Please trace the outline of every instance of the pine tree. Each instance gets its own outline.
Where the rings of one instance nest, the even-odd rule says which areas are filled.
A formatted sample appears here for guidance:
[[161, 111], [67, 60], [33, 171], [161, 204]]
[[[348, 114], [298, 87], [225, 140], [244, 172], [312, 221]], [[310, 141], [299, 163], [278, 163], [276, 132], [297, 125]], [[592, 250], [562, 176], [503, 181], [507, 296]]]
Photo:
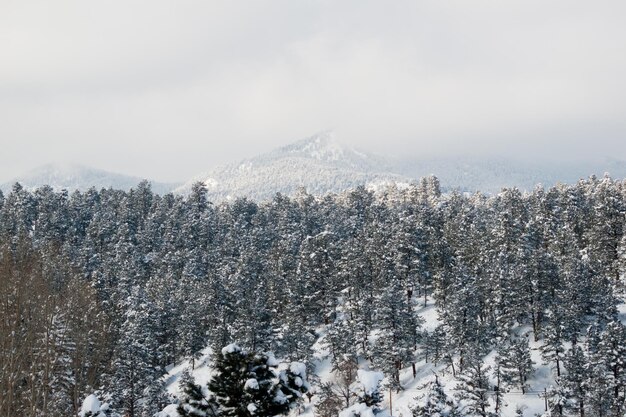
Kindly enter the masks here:
[[420, 323], [411, 306], [407, 305], [400, 282], [392, 276], [387, 275], [392, 281], [388, 283], [388, 287], [383, 289], [376, 306], [376, 317], [375, 322], [380, 331], [374, 347], [374, 360], [378, 367], [389, 377], [388, 381], [390, 388], [401, 390], [399, 372], [403, 365], [414, 361], [414, 351], [416, 347], [416, 335]]
[[153, 334], [154, 324], [154, 318], [151, 314], [151, 305], [147, 299], [144, 291], [135, 286], [128, 299], [125, 320], [120, 330], [121, 336], [116, 349], [116, 355], [114, 381], [114, 396], [118, 402], [118, 407], [131, 417], [150, 414], [152, 406], [143, 400], [147, 388], [153, 404], [160, 393], [164, 393], [161, 379], [162, 369], [159, 365], [158, 348]]
[[412, 417], [462, 417], [457, 405], [445, 392], [444, 388], [441, 384], [437, 375], [434, 380], [418, 388], [421, 391], [425, 391], [425, 393], [416, 399], [417, 403], [411, 409]]
[[196, 384], [193, 376], [189, 368], [186, 368], [181, 375], [179, 383], [182, 392], [181, 401], [177, 409], [178, 413], [181, 417], [212, 417], [218, 415], [218, 406], [213, 397], [204, 393], [201, 386]]
[[558, 309], [554, 312], [549, 312], [548, 318], [548, 322], [544, 328], [544, 338], [541, 350], [543, 359], [548, 363], [554, 363], [557, 378], [561, 376], [561, 365], [565, 352], [563, 345], [564, 341], [563, 329], [564, 330], [562, 315], [560, 314]]
[[603, 362], [605, 369], [605, 380], [609, 385], [611, 393], [611, 410], [614, 415], [622, 415], [624, 411], [624, 404], [626, 396], [626, 327], [621, 322], [617, 321], [608, 324], [602, 333], [597, 353], [598, 359]]
[[467, 405], [462, 411], [470, 414], [484, 417], [492, 416], [489, 410], [490, 405], [489, 400], [489, 394], [490, 388], [487, 373], [490, 367], [484, 366], [482, 359], [473, 354], [466, 356], [466, 365], [462, 374], [457, 377], [460, 381], [456, 388], [458, 400], [466, 401]]
[[356, 391], [357, 401], [366, 405], [376, 410], [383, 400], [383, 396], [380, 390], [380, 384], [384, 377], [383, 373], [374, 371], [357, 370], [357, 389]]
[[292, 363], [287, 370], [281, 372], [277, 370], [278, 362], [270, 355], [248, 353], [235, 344], [230, 344], [215, 356], [215, 374], [208, 384], [209, 391], [215, 395], [215, 401], [219, 406], [219, 416], [246, 417], [253, 415], [270, 416], [286, 414], [297, 402], [301, 400], [302, 394], [308, 390], [308, 384], [306, 380], [306, 372], [303, 368], [303, 364]]
[[433, 331], [424, 335], [423, 339], [424, 341], [423, 346], [423, 350], [426, 361], [431, 361], [436, 365], [445, 355], [445, 349], [447, 345], [446, 340], [445, 328], [441, 325], [437, 325]]
[[567, 371], [562, 380], [562, 384], [570, 395], [572, 404], [567, 404], [571, 408], [575, 409], [580, 417], [584, 417], [586, 395], [587, 397], [589, 389], [588, 360], [583, 350], [579, 345], [575, 345], [567, 352], [563, 362], [564, 367]]
[[506, 342], [501, 350], [501, 355], [502, 377], [504, 382], [510, 386], [519, 387], [524, 395], [528, 387], [527, 382], [533, 371], [533, 363], [531, 359], [527, 336], [520, 336]]
[[564, 413], [568, 404], [568, 399], [571, 395], [568, 389], [557, 383], [557, 386], [552, 385], [547, 388], [545, 392], [546, 399], [548, 408], [549, 416], [562, 417], [566, 415]]
[[[342, 400], [334, 391], [332, 383], [328, 382], [329, 383], [321, 383], [317, 391], [318, 401], [315, 405], [315, 415], [322, 417], [335, 417], [342, 408]], [[346, 407], [349, 407], [349, 403]]]

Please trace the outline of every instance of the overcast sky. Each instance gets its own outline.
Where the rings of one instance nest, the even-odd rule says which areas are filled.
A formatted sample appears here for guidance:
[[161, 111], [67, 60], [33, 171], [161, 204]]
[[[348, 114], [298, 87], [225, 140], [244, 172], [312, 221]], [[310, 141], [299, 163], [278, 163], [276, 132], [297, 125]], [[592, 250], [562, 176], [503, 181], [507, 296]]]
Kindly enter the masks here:
[[226, 1], [98, 1], [0, 0], [0, 183], [46, 162], [70, 161], [158, 180], [185, 180], [217, 164], [252, 155], [331, 128], [340, 141], [376, 152], [431, 155], [487, 152], [510, 156], [540, 154], [549, 157], [626, 157], [626, 1], [481, 0], [385, 1], [344, 0]]

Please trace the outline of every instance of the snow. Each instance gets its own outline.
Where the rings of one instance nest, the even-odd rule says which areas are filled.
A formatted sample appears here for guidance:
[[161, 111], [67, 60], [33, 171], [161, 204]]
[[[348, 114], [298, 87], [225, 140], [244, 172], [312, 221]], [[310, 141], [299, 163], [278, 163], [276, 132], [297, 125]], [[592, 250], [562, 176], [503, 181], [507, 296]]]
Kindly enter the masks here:
[[[195, 366], [192, 373], [196, 383], [204, 388], [213, 375], [213, 369], [209, 366], [212, 353], [211, 347], [208, 347], [200, 352], [200, 357], [194, 361]], [[167, 373], [163, 378], [167, 392], [175, 397], [179, 396], [181, 392], [178, 381], [179, 381], [180, 377], [185, 369], [191, 369], [191, 361], [183, 361], [181, 363], [167, 367]]]
[[304, 363], [300, 362], [291, 362], [290, 367], [290, 371], [295, 375], [306, 377], [306, 366]]
[[257, 407], [253, 404], [251, 403], [247, 405], [247, 409], [251, 414], [255, 414], [257, 409]]
[[270, 351], [267, 355], [267, 362], [268, 366], [278, 366], [280, 363]]
[[[403, 390], [397, 393], [384, 391], [384, 400], [379, 406], [380, 410], [375, 417], [400, 416], [412, 416], [411, 408], [416, 402], [416, 398], [424, 394], [423, 387], [437, 377], [448, 396], [454, 397], [458, 379], [454, 378], [450, 370], [440, 363], [436, 365], [422, 360], [416, 362], [416, 376], [415, 379], [410, 365], [400, 371], [400, 380]], [[517, 389], [510, 389], [503, 397], [505, 405], [502, 411], [502, 417], [515, 417], [517, 408], [523, 408], [523, 416], [530, 417], [544, 414], [544, 399], [541, 395], [545, 389], [555, 384], [554, 373], [550, 366], [544, 364], [541, 355], [541, 340], [535, 343], [530, 327], [520, 327], [513, 330], [519, 335], [530, 333], [529, 344], [535, 371], [529, 381], [529, 391], [524, 395]], [[328, 350], [323, 343], [328, 329], [322, 325], [315, 330], [320, 337], [313, 345], [313, 365], [320, 382], [333, 382], [335, 378]], [[372, 365], [362, 357], [359, 362], [360, 368], [357, 372], [357, 383], [362, 385], [364, 391], [371, 392], [379, 383], [384, 382], [382, 373], [374, 369], [369, 369]], [[423, 328], [431, 332], [440, 323], [434, 301], [429, 297], [425, 307], [421, 299], [415, 306], [416, 310], [424, 320]], [[198, 384], [205, 387], [213, 372], [209, 365], [211, 352], [210, 348], [206, 348], [201, 354], [192, 373]], [[184, 362], [171, 367], [165, 378], [168, 392], [174, 395], [179, 395], [177, 380], [184, 369], [190, 366], [190, 362]], [[361, 417], [372, 417], [374, 411], [362, 404], [355, 404], [339, 413], [339, 417], [354, 417], [356, 413], [360, 413]], [[311, 402], [305, 401], [299, 413], [299, 417], [316, 417], [315, 404], [319, 397], [313, 395]], [[293, 374], [304, 377], [307, 372], [306, 364], [299, 362], [292, 362], [281, 366], [287, 367]], [[174, 406], [169, 406], [155, 417], [178, 417]], [[495, 350], [483, 357], [486, 366], [494, 366]], [[626, 304], [620, 304], [618, 308], [620, 319], [626, 322]], [[233, 352], [240, 348], [236, 345], [229, 345], [223, 351]], [[254, 386], [254, 380], [248, 380], [245, 385]], [[495, 381], [490, 374], [490, 384], [495, 385]], [[389, 409], [390, 394], [393, 408]], [[89, 401], [98, 400], [89, 396]], [[272, 360], [278, 362], [272, 355]]]
[[[141, 182], [142, 178], [107, 171], [77, 164], [63, 163], [51, 163], [36, 168], [29, 172], [19, 176], [6, 183], [0, 185], [0, 190], [10, 191], [15, 182], [19, 182], [25, 189], [33, 191], [38, 188], [48, 184], [56, 191], [66, 190], [71, 191], [77, 190], [85, 191], [92, 187], [96, 189], [107, 188], [126, 190], [134, 188]], [[181, 184], [151, 182], [152, 189], [155, 193], [164, 194], [171, 191]]]
[[[245, 197], [257, 200], [271, 200], [278, 191], [284, 195], [295, 196], [302, 186], [312, 195], [322, 195], [334, 192], [342, 192], [372, 182], [385, 182], [391, 184], [395, 182], [410, 183], [413, 179], [396, 173], [389, 173], [385, 163], [381, 162], [384, 158], [366, 154], [341, 145], [335, 141], [330, 133], [323, 133], [254, 157], [216, 167], [195, 177], [173, 192], [181, 194], [189, 194], [194, 183], [200, 181], [207, 185], [209, 199], [214, 202], [228, 201], [229, 197]], [[291, 175], [285, 176], [286, 171]]]
[[209, 190], [217, 188], [219, 185], [219, 181], [213, 178], [206, 178], [203, 183], [204, 183], [205, 187]]
[[178, 417], [180, 416], [177, 410], [178, 406], [175, 404], [171, 404], [166, 407], [160, 412], [156, 413], [154, 417]]
[[339, 413], [339, 417], [374, 417], [375, 415], [373, 410], [369, 407], [363, 403], [357, 403]]
[[371, 394], [376, 392], [381, 382], [384, 378], [384, 373], [375, 371], [370, 371], [359, 369], [357, 372], [357, 379], [366, 394]]
[[[106, 417], [105, 413], [109, 408], [109, 403], [103, 403], [98, 399], [96, 395], [92, 394], [85, 398], [81, 407], [78, 414], [79, 417], [84, 417], [88, 415], [95, 417]], [[167, 416], [161, 416], [164, 417], [169, 417]], [[171, 417], [176, 417], [175, 415]]]
[[232, 354], [237, 352], [241, 352], [241, 348], [235, 343], [233, 343], [225, 347], [221, 350], [222, 355]]
[[84, 417], [84, 415], [90, 412], [95, 415], [95, 414], [100, 412], [101, 408], [101, 403], [97, 397], [93, 393], [84, 399], [79, 415], [80, 417]]
[[257, 390], [259, 389], [259, 385], [257, 380], [253, 378], [251, 378], [246, 381], [244, 385], [244, 389], [249, 390]]
[[[433, 298], [427, 298], [427, 302], [426, 306], [420, 306], [417, 310], [417, 312], [423, 320], [422, 329], [431, 332], [441, 323], [439, 319], [437, 310]], [[421, 302], [424, 300], [420, 300], [420, 304]]]
[[278, 390], [274, 398], [274, 401], [279, 404], [283, 404], [288, 402], [289, 400], [289, 398], [283, 394], [284, 393], [280, 390]]
[[[379, 406], [380, 410], [375, 417], [398, 416], [412, 416], [411, 407], [417, 402], [416, 398], [424, 394], [423, 387], [437, 377], [448, 395], [453, 398], [458, 381], [446, 367], [440, 363], [436, 365], [422, 359], [416, 363], [416, 375], [414, 379], [411, 367], [407, 366], [400, 373], [400, 380], [403, 390], [399, 392], [384, 391], [384, 400]], [[531, 333], [530, 344], [532, 359], [535, 363], [535, 372], [529, 381], [529, 392], [523, 396], [518, 389], [513, 389], [504, 395], [505, 406], [502, 411], [502, 417], [515, 417], [517, 407], [522, 407], [525, 417], [531, 417], [545, 413], [544, 400], [540, 395], [544, 388], [554, 384], [553, 373], [549, 366], [543, 364], [540, 351], [541, 341], [535, 343]], [[323, 325], [317, 331], [320, 337], [312, 347], [315, 370], [321, 383], [334, 382], [334, 376], [328, 351], [323, 342], [327, 330]], [[425, 307], [421, 298], [415, 306], [416, 310], [424, 321], [422, 328], [431, 331], [441, 324], [433, 298], [428, 297]], [[381, 373], [374, 369], [370, 369], [371, 364], [363, 358], [359, 362], [360, 368], [357, 372], [357, 382], [370, 391], [378, 383]], [[342, 417], [354, 417], [356, 413], [361, 413], [361, 417], [373, 415], [373, 411], [362, 404], [355, 404], [338, 414]], [[305, 410], [299, 415], [303, 417], [315, 417], [315, 404], [318, 396], [314, 396], [311, 403], [304, 403]], [[491, 351], [484, 359], [486, 366], [494, 366], [495, 351]], [[531, 329], [525, 327], [514, 329], [519, 334], [528, 333]], [[622, 316], [626, 321], [626, 304], [618, 308]], [[389, 409], [390, 394], [392, 401], [392, 410]], [[495, 381], [490, 374], [491, 384], [495, 385]]]

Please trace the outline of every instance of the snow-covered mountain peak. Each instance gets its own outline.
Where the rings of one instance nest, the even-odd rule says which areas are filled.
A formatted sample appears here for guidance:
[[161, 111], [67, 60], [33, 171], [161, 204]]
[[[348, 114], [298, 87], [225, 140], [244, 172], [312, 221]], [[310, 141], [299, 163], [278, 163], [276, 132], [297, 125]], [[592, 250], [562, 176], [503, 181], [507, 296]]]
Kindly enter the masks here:
[[341, 169], [347, 169], [362, 172], [388, 172], [388, 161], [384, 158], [350, 147], [341, 142], [333, 131], [323, 131], [310, 137], [295, 142], [286, 146], [276, 149], [260, 157], [273, 160], [291, 158], [306, 159], [306, 160]]
[[219, 201], [239, 196], [244, 196], [259, 199], [269, 199], [277, 192], [288, 195], [292, 195], [303, 186], [311, 193], [320, 195], [332, 192], [338, 192], [361, 185], [385, 182], [408, 182], [405, 177], [388, 173], [384, 159], [352, 149], [340, 143], [332, 131], [325, 131], [251, 158], [219, 167], [198, 176], [175, 191], [182, 194], [190, 192], [193, 183], [199, 181], [206, 185], [211, 199]]
[[321, 161], [334, 162], [343, 159], [347, 150], [339, 143], [333, 131], [325, 131], [296, 142], [280, 149], [286, 153], [295, 154], [317, 160]]

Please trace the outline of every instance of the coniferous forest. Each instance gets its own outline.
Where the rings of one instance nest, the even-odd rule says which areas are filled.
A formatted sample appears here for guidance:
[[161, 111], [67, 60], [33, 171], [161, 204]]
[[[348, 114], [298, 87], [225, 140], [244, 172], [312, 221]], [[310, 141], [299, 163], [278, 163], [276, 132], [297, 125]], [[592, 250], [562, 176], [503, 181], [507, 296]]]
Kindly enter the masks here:
[[[202, 184], [196, 183], [188, 196], [156, 195], [145, 181], [128, 192], [108, 189], [69, 193], [43, 187], [31, 192], [16, 184], [8, 195], [0, 195], [0, 416], [162, 416], [166, 405], [175, 404], [180, 416], [265, 416], [297, 414], [302, 404], [313, 404], [314, 416], [368, 416], [384, 413], [386, 395], [403, 391], [407, 373], [415, 378], [424, 363], [435, 364], [439, 376], [423, 386], [411, 409], [413, 416], [501, 416], [504, 393], [533, 391], [529, 383], [540, 364], [531, 359], [531, 346], [538, 346], [542, 364], [549, 365], [551, 383], [545, 387], [546, 416], [624, 416], [626, 412], [626, 328], [620, 320], [626, 265], [626, 183], [605, 176], [526, 193], [506, 188], [497, 195], [442, 193], [436, 177], [427, 177], [406, 188], [391, 187], [374, 193], [363, 187], [340, 194], [315, 197], [303, 190], [291, 198], [279, 194], [265, 203], [242, 199], [212, 205]], [[183, 394], [175, 398], [165, 390], [167, 366], [187, 360], [191, 367], [180, 380]], [[212, 348], [214, 373], [208, 384], [196, 384], [191, 372], [205, 347]], [[322, 381], [315, 373], [313, 345], [321, 345], [331, 365], [333, 379]], [[436, 307], [436, 323], [427, 323], [418, 311], [428, 305]], [[86, 411], [85, 397], [107, 405]]]

